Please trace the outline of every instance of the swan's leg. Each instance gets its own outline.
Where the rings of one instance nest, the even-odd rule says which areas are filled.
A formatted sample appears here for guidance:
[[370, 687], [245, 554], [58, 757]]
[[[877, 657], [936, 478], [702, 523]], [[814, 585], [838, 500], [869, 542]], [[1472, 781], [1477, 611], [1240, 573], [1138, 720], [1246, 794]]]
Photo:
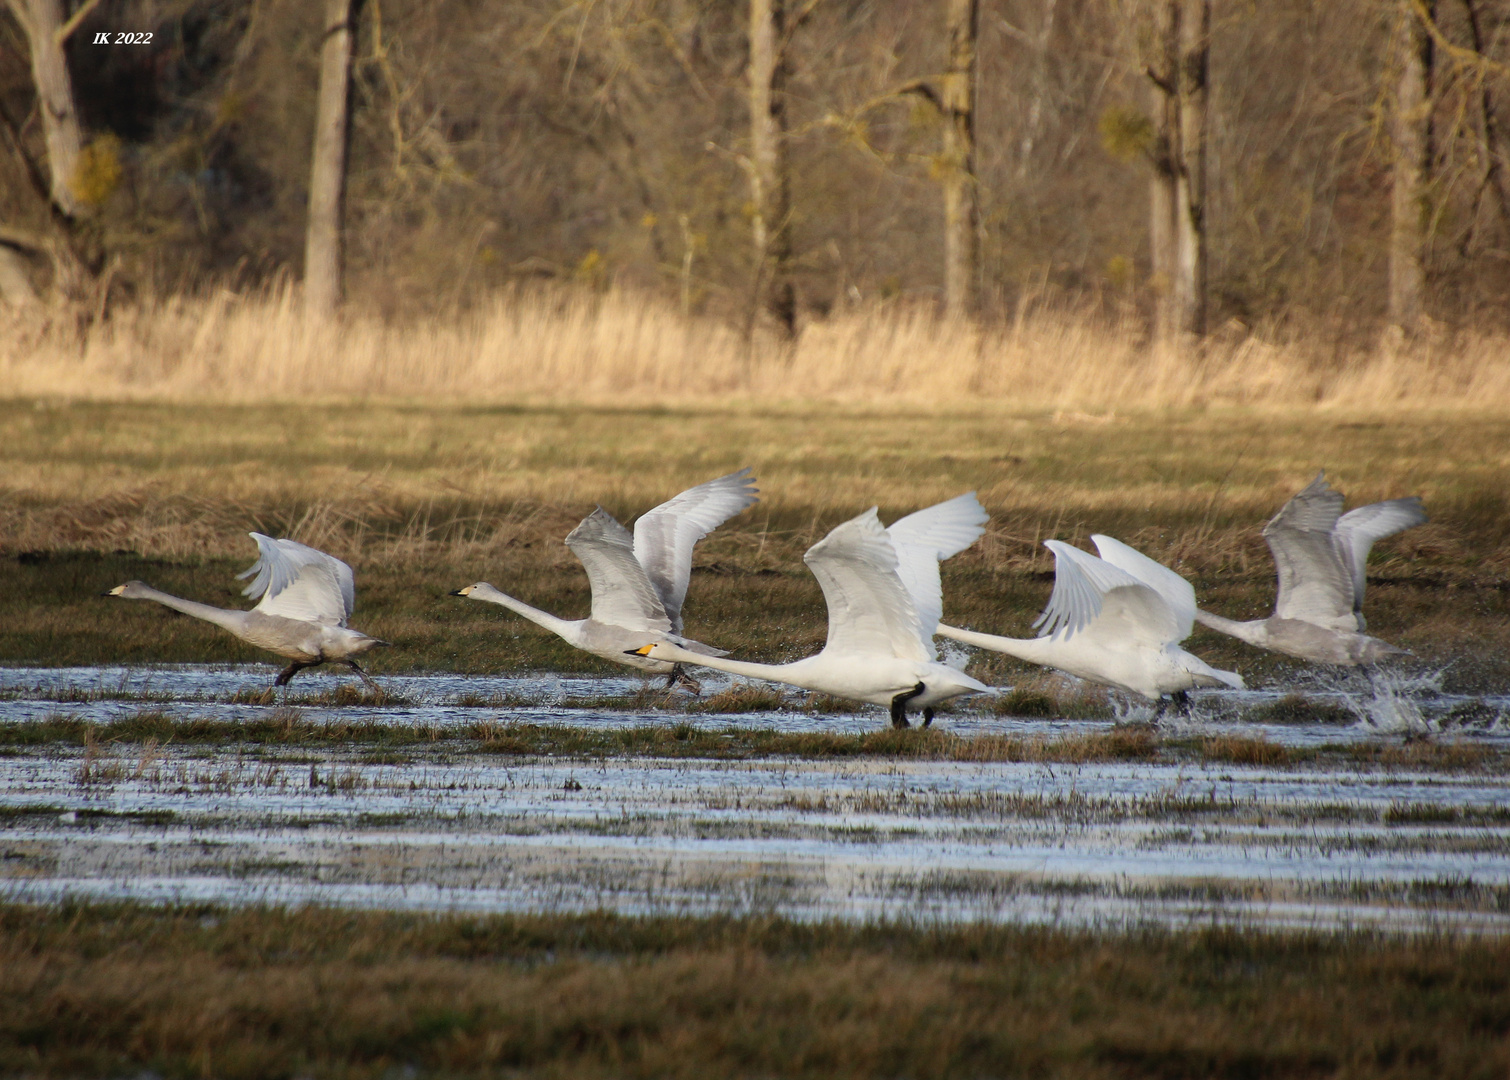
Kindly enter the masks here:
[[934, 710], [931, 706], [924, 708], [924, 718], [923, 727], [931, 727], [931, 724], [934, 718]]
[[359, 675], [367, 686], [374, 692], [381, 692], [381, 688], [376, 683], [355, 660], [347, 659], [343, 662], [350, 667], [355, 673]]
[[1184, 718], [1188, 718], [1191, 714], [1191, 705], [1188, 692], [1184, 690], [1180, 690], [1173, 694], [1170, 699], [1176, 709], [1177, 714]]
[[680, 663], [675, 663], [671, 672], [668, 676], [667, 689], [673, 688], [676, 683], [680, 682], [689, 688], [695, 695], [700, 696], [701, 692], [701, 686], [700, 682], [688, 674]]
[[906, 703], [925, 692], [925, 683], [919, 682], [911, 690], [896, 695], [892, 700], [890, 707], [891, 722], [894, 728], [906, 728], [910, 726], [906, 716]]
[[279, 675], [275, 680], [274, 686], [287, 685], [294, 675], [305, 668], [319, 666], [323, 661], [296, 661], [291, 662]]

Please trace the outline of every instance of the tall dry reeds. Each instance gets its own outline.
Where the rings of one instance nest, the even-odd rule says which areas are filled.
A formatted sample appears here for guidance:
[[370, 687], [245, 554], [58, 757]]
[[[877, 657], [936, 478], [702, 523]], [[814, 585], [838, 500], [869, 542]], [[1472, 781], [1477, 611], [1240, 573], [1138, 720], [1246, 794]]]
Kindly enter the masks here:
[[1000, 327], [943, 319], [925, 307], [883, 306], [812, 322], [794, 345], [746, 339], [722, 321], [685, 316], [658, 299], [616, 291], [512, 293], [467, 313], [397, 324], [376, 313], [349, 312], [337, 321], [308, 321], [291, 286], [261, 292], [147, 300], [87, 326], [46, 313], [0, 313], [0, 396], [245, 402], [357, 397], [498, 403], [538, 401], [669, 403], [736, 396], [770, 402], [820, 399], [942, 408], [976, 400], [1065, 409], [1145, 408], [1212, 404], [1323, 405], [1388, 410], [1426, 406], [1510, 407], [1510, 339], [1469, 333], [1425, 335], [1411, 341], [1389, 338], [1348, 349], [1234, 333], [1182, 349], [1150, 349], [1136, 323], [1049, 308]]

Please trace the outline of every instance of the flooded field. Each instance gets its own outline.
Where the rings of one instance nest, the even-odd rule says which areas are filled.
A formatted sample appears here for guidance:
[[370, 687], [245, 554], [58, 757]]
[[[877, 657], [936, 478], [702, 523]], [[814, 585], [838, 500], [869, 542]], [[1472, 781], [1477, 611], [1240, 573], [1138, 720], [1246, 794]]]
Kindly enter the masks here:
[[[176, 668], [0, 670], [0, 724], [38, 726], [63, 715], [105, 725], [151, 711], [175, 723], [292, 717], [311, 724], [377, 724], [418, 734], [404, 743], [202, 745], [191, 740], [11, 740], [0, 755], [0, 899], [124, 898], [472, 911], [777, 914], [799, 918], [977, 920], [1099, 926], [1223, 924], [1510, 931], [1510, 774], [1504, 700], [1445, 696], [1431, 678], [1309, 686], [1301, 696], [1329, 721], [1272, 722], [1279, 691], [1198, 694], [1192, 716], [1162, 722], [1156, 736], [1170, 747], [1213, 736], [1252, 739], [1262, 746], [1332, 748], [1416, 738], [1495, 749], [1471, 767], [1435, 769], [1373, 766], [1339, 753], [1278, 767], [1166, 755], [1158, 760], [982, 761], [890, 757], [542, 755], [491, 750], [469, 734], [481, 722], [573, 729], [669, 728], [711, 741], [749, 731], [868, 732], [885, 726], [879, 709], [829, 715], [797, 707], [722, 714], [661, 707], [639, 679], [422, 677], [384, 679], [390, 701], [343, 704], [331, 691], [349, 680], [309, 677], [266, 697], [272, 668]], [[962, 741], [999, 735], [1040, 740], [1124, 730], [1117, 720], [1044, 720], [997, 715], [988, 702], [941, 716], [937, 726]]]

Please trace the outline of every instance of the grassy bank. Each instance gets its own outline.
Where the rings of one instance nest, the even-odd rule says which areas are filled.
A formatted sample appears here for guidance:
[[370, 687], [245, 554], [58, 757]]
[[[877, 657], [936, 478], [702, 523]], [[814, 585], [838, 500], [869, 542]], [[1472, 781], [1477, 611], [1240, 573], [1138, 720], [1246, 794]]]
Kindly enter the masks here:
[[[837, 522], [877, 503], [885, 520], [973, 488], [994, 516], [988, 536], [944, 568], [946, 619], [998, 632], [1024, 634], [1050, 592], [1052, 563], [1040, 541], [1108, 531], [1190, 575], [1205, 606], [1234, 617], [1259, 617], [1272, 607], [1273, 571], [1259, 528], [1321, 466], [1354, 504], [1410, 493], [1423, 495], [1433, 522], [1381, 544], [1370, 566], [1369, 629], [1433, 663], [1457, 661], [1449, 680], [1471, 689], [1510, 683], [1510, 422], [1482, 413], [1359, 414], [1299, 409], [1208, 409], [1095, 415], [987, 406], [924, 413], [903, 407], [723, 406], [634, 409], [251, 405], [247, 407], [0, 402], [0, 660], [65, 664], [261, 658], [212, 627], [148, 605], [101, 599], [98, 593], [132, 577], [214, 604], [243, 604], [232, 575], [253, 561], [247, 529], [298, 537], [348, 559], [358, 570], [357, 626], [400, 646], [373, 658], [378, 670], [608, 670], [499, 608], [445, 595], [479, 578], [567, 616], [587, 613], [587, 579], [560, 539], [598, 502], [626, 521], [686, 486], [747, 464], [756, 467], [763, 501], [701, 545], [686, 612], [688, 634], [757, 659], [786, 660], [818, 647], [826, 631], [821, 595], [800, 554]], [[1285, 661], [1202, 631], [1191, 647], [1212, 661], [1260, 678], [1289, 670]], [[1023, 670], [992, 656], [973, 669], [987, 678], [1015, 678]]]
[[764, 919], [412, 916], [317, 909], [285, 910], [102, 906], [0, 907], [0, 1072], [38, 1076], [109, 1075], [149, 1069], [166, 1076], [258, 1077], [511, 1074], [586, 1077], [1018, 1075], [1089, 1078], [1162, 1077], [1238, 1078], [1311, 1076], [1500, 1077], [1510, 1065], [1510, 944], [1504, 940], [1400, 939], [1211, 931], [1106, 934], [998, 927], [923, 928], [799, 923]]

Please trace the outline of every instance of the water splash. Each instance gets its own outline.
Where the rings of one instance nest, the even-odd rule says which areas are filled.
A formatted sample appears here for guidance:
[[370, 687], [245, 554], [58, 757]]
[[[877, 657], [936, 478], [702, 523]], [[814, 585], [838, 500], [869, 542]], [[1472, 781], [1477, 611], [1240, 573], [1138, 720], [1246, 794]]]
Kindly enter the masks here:
[[1359, 727], [1382, 734], [1396, 734], [1408, 737], [1423, 737], [1440, 733], [1443, 729], [1441, 716], [1428, 714], [1423, 708], [1423, 700], [1441, 696], [1446, 667], [1416, 671], [1376, 668], [1367, 670], [1368, 693], [1341, 692], [1342, 703], [1357, 717]]

